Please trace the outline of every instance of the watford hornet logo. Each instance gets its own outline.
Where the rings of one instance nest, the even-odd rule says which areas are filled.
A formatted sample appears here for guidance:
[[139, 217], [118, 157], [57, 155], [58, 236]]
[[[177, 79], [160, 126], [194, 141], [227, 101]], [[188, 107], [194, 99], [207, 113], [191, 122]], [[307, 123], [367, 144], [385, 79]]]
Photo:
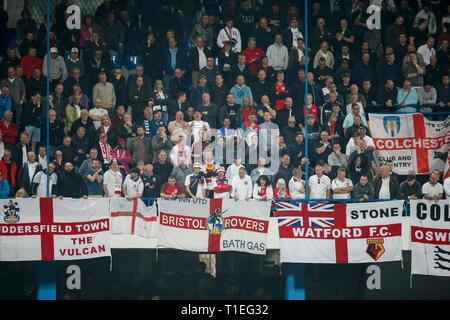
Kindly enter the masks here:
[[443, 249], [438, 246], [436, 246], [434, 251], [435, 255], [434, 257], [435, 263], [434, 268], [442, 269], [443, 270], [450, 271], [450, 251], [443, 250]]
[[384, 254], [385, 250], [383, 243], [384, 243], [384, 239], [367, 239], [367, 242], [368, 246], [366, 250], [366, 253], [376, 261]]
[[3, 207], [4, 218], [2, 219], [7, 223], [16, 223], [20, 221], [20, 214], [19, 216], [20, 209], [18, 205], [18, 202], [12, 201], [14, 200], [9, 200]]
[[210, 234], [219, 234], [223, 231], [224, 227], [224, 220], [222, 216], [223, 213], [218, 207], [213, 214], [208, 218], [207, 223], [207, 230], [208, 228]]

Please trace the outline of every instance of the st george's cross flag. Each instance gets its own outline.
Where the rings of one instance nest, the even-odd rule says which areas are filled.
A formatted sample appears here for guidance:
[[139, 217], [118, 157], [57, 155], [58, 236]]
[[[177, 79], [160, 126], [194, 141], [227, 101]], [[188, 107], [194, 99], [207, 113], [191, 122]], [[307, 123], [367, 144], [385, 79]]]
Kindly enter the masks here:
[[111, 233], [115, 235], [120, 234], [127, 234], [147, 238], [156, 238], [158, 225], [157, 216], [156, 202], [153, 202], [150, 206], [146, 206], [143, 200], [137, 198], [130, 201], [124, 198], [116, 198], [111, 200], [111, 219], [110, 217], [111, 225]]
[[389, 201], [387, 202], [349, 204], [341, 203], [332, 204], [324, 203], [279, 202], [275, 204], [275, 214], [278, 221], [281, 262], [294, 263], [335, 263], [339, 264], [354, 263], [365, 263], [402, 260], [401, 241], [401, 224], [403, 201]]
[[450, 117], [443, 121], [433, 121], [429, 120], [422, 114], [417, 113], [413, 114], [369, 114], [370, 126], [372, 137], [374, 141], [376, 158], [381, 164], [388, 160], [392, 160], [394, 164], [393, 171], [401, 175], [407, 175], [410, 170], [420, 174], [427, 174], [434, 169], [444, 171], [447, 161], [447, 153], [449, 149], [450, 139]]
[[109, 199], [86, 200], [82, 199], [66, 199], [40, 198], [38, 199], [10, 199], [0, 200], [0, 207], [2, 211], [0, 223], [0, 261], [20, 261], [43, 260], [43, 261], [88, 259], [111, 255], [110, 246]]
[[411, 226], [411, 242], [410, 246], [412, 253], [411, 274], [416, 274], [438, 276], [450, 276], [450, 200], [441, 200], [437, 202], [426, 200], [410, 200]]
[[164, 247], [199, 252], [236, 251], [262, 255], [266, 253], [271, 201], [235, 201], [231, 199], [192, 199], [188, 198], [177, 200], [159, 200], [159, 220], [158, 245]]

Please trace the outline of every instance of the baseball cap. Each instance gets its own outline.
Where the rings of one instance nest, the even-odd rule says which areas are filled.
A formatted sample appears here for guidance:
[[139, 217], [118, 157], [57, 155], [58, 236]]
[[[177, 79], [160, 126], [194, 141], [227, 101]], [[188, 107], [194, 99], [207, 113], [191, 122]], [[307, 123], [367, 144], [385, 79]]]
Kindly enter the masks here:
[[315, 116], [311, 114], [310, 113], [307, 117], [308, 119], [312, 118], [313, 120], [315, 117]]
[[70, 52], [73, 53], [78, 53], [79, 52], [78, 48], [74, 47], [73, 47]]
[[364, 125], [360, 125], [358, 128], [358, 130], [362, 129], [366, 130], [366, 127]]
[[413, 174], [408, 174], [407, 179], [407, 181], [411, 181], [416, 179], [416, 176]]
[[51, 47], [50, 49], [50, 53], [58, 53], [58, 49], [55, 47]]
[[193, 164], [193, 168], [201, 168], [201, 167], [200, 163], [196, 162]]
[[206, 80], [207, 79], [206, 75], [203, 75], [203, 74], [199, 76], [199, 79], [205, 79]]
[[349, 73], [347, 73], [347, 72], [343, 74], [342, 77], [343, 78], [347, 77], [350, 78], [351, 77]]
[[140, 169], [138, 167], [134, 167], [131, 171], [131, 173], [135, 173], [140, 174]]
[[225, 171], [224, 167], [219, 167], [217, 171], [217, 173], [220, 172], [225, 172]]

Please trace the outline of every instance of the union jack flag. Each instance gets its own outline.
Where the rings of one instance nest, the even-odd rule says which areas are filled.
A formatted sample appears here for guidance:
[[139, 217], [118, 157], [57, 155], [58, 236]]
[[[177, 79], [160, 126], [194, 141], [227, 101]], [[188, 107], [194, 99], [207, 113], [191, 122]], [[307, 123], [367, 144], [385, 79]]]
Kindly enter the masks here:
[[279, 202], [275, 204], [275, 214], [278, 218], [278, 222], [279, 226], [300, 227], [304, 226], [311, 227], [331, 228], [335, 226], [334, 209], [334, 204], [322, 203], [313, 203], [287, 202]]

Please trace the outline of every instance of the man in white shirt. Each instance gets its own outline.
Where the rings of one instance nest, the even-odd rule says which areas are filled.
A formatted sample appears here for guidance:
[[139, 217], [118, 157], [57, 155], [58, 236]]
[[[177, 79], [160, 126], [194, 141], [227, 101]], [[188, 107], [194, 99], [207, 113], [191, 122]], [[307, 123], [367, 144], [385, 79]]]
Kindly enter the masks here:
[[42, 167], [43, 169], [47, 169], [48, 167], [48, 158], [46, 148], [44, 145], [42, 145], [39, 147], [38, 156], [38, 162]]
[[305, 197], [305, 182], [302, 178], [301, 180], [302, 175], [302, 171], [299, 166], [298, 168], [293, 169], [293, 175], [288, 184], [288, 188], [290, 192], [292, 200], [293, 199], [304, 199]]
[[446, 197], [446, 199], [450, 199], [450, 176], [448, 176], [448, 177], [444, 179], [443, 187]]
[[246, 169], [243, 165], [239, 168], [239, 172], [238, 176], [234, 177], [232, 181], [232, 186], [231, 197], [235, 199], [235, 201], [241, 200], [245, 200], [248, 201], [252, 196], [253, 191], [253, 187], [252, 182], [250, 177], [247, 173]]
[[347, 144], [346, 149], [346, 154], [348, 157], [355, 151], [356, 151], [358, 146], [362, 149], [364, 150], [373, 151], [375, 150], [375, 146], [372, 138], [366, 135], [366, 127], [362, 125], [358, 128], [358, 136], [351, 138]]
[[395, 178], [390, 175], [390, 168], [386, 165], [381, 166], [379, 175], [374, 179], [375, 197], [379, 199], [389, 200], [390, 199], [394, 199], [397, 197], [399, 189], [398, 183]]
[[444, 190], [442, 184], [438, 183], [439, 175], [434, 172], [430, 174], [429, 182], [425, 183], [422, 187], [422, 190], [423, 198], [427, 200], [441, 200], [443, 197]]
[[110, 198], [117, 198], [121, 197], [122, 193], [122, 175], [119, 169], [119, 165], [116, 159], [112, 159], [110, 163], [110, 169], [105, 172], [103, 179], [103, 188], [105, 195], [105, 197]]
[[234, 27], [233, 18], [231, 17], [227, 17], [225, 23], [225, 27], [221, 29], [218, 35], [217, 42], [218, 47], [222, 49], [227, 42], [231, 44], [232, 50], [233, 52], [237, 53], [241, 52], [241, 50], [242, 42], [240, 33], [238, 29]]
[[354, 187], [352, 182], [350, 179], [346, 178], [346, 169], [344, 168], [339, 168], [337, 172], [337, 178], [332, 181], [333, 200], [334, 199], [350, 199], [351, 197], [351, 192], [353, 191]]
[[209, 131], [210, 129], [208, 122], [202, 120], [202, 113], [198, 110], [196, 110], [194, 114], [194, 120], [189, 122], [188, 124], [189, 124], [194, 141], [194, 143], [200, 141], [200, 131], [203, 130]]
[[[32, 189], [32, 198], [41, 197], [47, 197], [47, 172], [44, 170], [40, 171], [34, 175]], [[49, 174], [50, 178], [49, 191], [50, 195], [56, 195], [57, 176], [55, 172], [55, 164], [50, 162], [49, 167]]]
[[316, 175], [311, 176], [309, 180], [309, 198], [314, 199], [326, 199], [330, 198], [331, 182], [328, 176], [323, 174], [323, 167], [320, 165], [316, 165], [315, 170]]
[[123, 189], [125, 197], [127, 200], [131, 200], [142, 197], [144, 186], [142, 179], [140, 177], [140, 170], [138, 167], [134, 167], [131, 171], [126, 177], [123, 184]]
[[431, 56], [436, 55], [436, 51], [434, 48], [435, 40], [433, 36], [429, 36], [427, 39], [426, 43], [419, 47], [417, 51], [419, 53], [422, 55], [425, 65], [429, 65]]
[[102, 102], [101, 100], [97, 98], [94, 103], [94, 108], [92, 108], [89, 112], [89, 117], [93, 120], [94, 126], [96, 130], [100, 127], [102, 118], [107, 115], [108, 115], [108, 111], [104, 108], [102, 106]]

